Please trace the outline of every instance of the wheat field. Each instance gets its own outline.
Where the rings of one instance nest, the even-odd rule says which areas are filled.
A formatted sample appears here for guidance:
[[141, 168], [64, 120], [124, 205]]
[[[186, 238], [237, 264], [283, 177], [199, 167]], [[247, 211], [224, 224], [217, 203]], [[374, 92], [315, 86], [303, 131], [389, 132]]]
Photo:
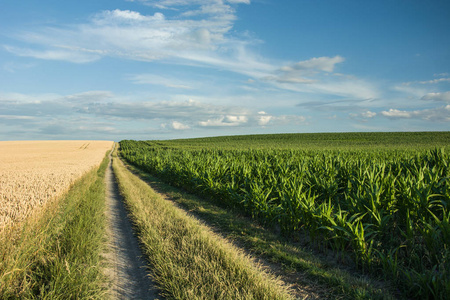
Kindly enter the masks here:
[[44, 204], [50, 199], [61, 196], [64, 192], [68, 190], [72, 183], [92, 168], [99, 165], [104, 157], [106, 152], [112, 148], [113, 141], [2, 141], [0, 145], [0, 231], [10, 224], [22, 221], [36, 209]]

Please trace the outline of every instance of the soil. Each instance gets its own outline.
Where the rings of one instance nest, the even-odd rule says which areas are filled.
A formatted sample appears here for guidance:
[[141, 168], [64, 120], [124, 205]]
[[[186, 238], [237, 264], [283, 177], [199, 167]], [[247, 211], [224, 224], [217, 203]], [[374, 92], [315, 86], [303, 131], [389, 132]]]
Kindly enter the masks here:
[[164, 299], [158, 293], [155, 283], [151, 280], [147, 266], [140, 248], [138, 238], [134, 235], [132, 224], [128, 217], [126, 209], [122, 197], [119, 192], [118, 185], [112, 167], [112, 160], [110, 156], [110, 162], [106, 172], [107, 206], [109, 251], [105, 255], [108, 263], [108, 267], [105, 271], [111, 282], [109, 299]]

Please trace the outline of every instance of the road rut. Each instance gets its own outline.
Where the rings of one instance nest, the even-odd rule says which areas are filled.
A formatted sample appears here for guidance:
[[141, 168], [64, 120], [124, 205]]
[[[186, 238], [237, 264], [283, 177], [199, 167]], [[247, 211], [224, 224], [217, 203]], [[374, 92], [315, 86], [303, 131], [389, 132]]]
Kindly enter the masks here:
[[112, 167], [112, 159], [110, 155], [110, 162], [106, 172], [107, 204], [108, 227], [109, 243], [109, 252], [105, 255], [109, 266], [105, 272], [111, 280], [110, 295], [110, 299], [162, 299], [162, 297], [158, 297], [158, 291], [150, 277], [141, 251], [137, 237], [134, 235], [131, 221], [129, 220], [122, 196], [120, 195], [118, 185]]

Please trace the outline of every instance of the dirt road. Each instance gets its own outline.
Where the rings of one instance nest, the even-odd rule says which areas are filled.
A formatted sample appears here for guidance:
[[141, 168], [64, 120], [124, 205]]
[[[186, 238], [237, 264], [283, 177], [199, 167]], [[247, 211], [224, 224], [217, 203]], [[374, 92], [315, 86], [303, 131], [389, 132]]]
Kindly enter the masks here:
[[148, 274], [146, 264], [139, 246], [139, 242], [133, 232], [131, 221], [128, 219], [127, 212], [124, 205], [123, 200], [119, 192], [118, 185], [111, 164], [112, 160], [110, 155], [110, 163], [107, 169], [106, 175], [107, 197], [107, 203], [109, 246], [110, 251], [106, 254], [109, 267], [106, 271], [112, 282], [110, 299], [162, 299], [162, 297], [158, 297], [158, 292]]

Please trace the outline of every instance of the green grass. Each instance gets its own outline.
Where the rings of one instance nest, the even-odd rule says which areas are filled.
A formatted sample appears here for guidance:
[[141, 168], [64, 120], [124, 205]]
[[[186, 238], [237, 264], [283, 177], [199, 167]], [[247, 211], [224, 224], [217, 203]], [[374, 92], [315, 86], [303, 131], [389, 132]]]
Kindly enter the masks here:
[[197, 220], [189, 216], [182, 210], [156, 193], [143, 181], [126, 169], [120, 160], [114, 158], [113, 163], [114, 170], [118, 180], [120, 190], [124, 198], [132, 220], [137, 230], [145, 254], [149, 262], [155, 280], [165, 296], [170, 299], [292, 299], [285, 287], [281, 286], [278, 281], [255, 265], [252, 260], [228, 242], [217, 235]]
[[61, 199], [50, 202], [44, 207], [42, 213], [34, 218], [30, 218], [20, 230], [12, 231], [0, 237], [0, 299], [103, 299], [106, 294], [106, 279], [102, 272], [102, 264], [101, 253], [104, 246], [106, 219], [104, 212], [105, 208], [105, 171], [108, 164], [108, 157], [106, 156], [100, 167], [89, 172], [76, 182], [71, 188]]
[[202, 138], [148, 141], [152, 144], [168, 148], [197, 149], [230, 149], [234, 150], [239, 149], [269, 149], [334, 150], [358, 150], [362, 149], [366, 150], [381, 149], [431, 149], [435, 147], [439, 147], [449, 146], [450, 136], [450, 131], [445, 131], [441, 132], [376, 132], [334, 133], [311, 133], [289, 134], [272, 134], [250, 135], [225, 136]]

